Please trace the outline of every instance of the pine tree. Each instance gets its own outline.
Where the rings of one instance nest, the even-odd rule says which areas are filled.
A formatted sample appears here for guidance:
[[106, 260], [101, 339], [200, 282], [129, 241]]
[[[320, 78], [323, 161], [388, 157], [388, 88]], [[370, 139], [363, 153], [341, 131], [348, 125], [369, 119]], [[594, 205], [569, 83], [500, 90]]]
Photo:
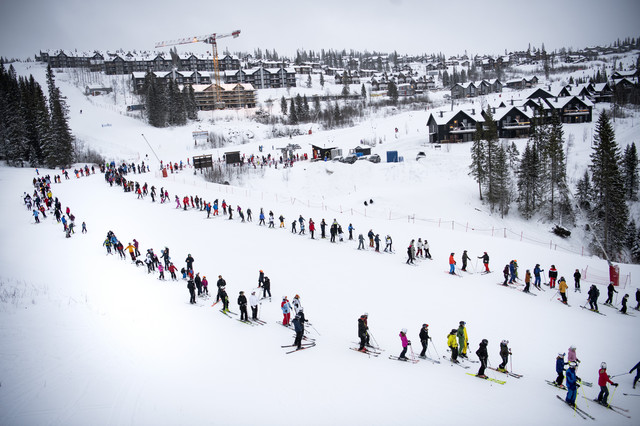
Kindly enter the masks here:
[[474, 134], [474, 140], [471, 149], [471, 157], [472, 161], [470, 167], [470, 174], [476, 181], [478, 183], [479, 195], [481, 201], [483, 200], [482, 189], [486, 179], [486, 161], [485, 148], [483, 138], [483, 129], [482, 125], [479, 121], [476, 125], [476, 131]]
[[591, 209], [591, 205], [593, 198], [593, 189], [590, 178], [588, 170], [585, 170], [583, 177], [577, 182], [576, 189], [575, 197], [578, 204], [581, 209], [587, 213], [590, 213]]
[[303, 96], [303, 105], [302, 103], [303, 119], [307, 123], [310, 119], [310, 109], [308, 101], [306, 94], [304, 95]]
[[307, 80], [306, 84], [307, 88], [311, 88], [312, 87], [312, 83], [311, 74], [309, 74]]
[[536, 211], [537, 189], [538, 180], [537, 165], [537, 155], [533, 146], [529, 143], [527, 143], [520, 162], [517, 174], [518, 177], [517, 184], [519, 195], [518, 200], [519, 210], [525, 219], [530, 219]]
[[495, 160], [493, 167], [494, 179], [494, 191], [495, 203], [498, 207], [502, 217], [508, 214], [511, 198], [511, 181], [507, 157], [507, 152], [501, 144], [498, 144], [496, 149]]
[[187, 119], [192, 120], [196, 120], [198, 117], [198, 108], [197, 104], [195, 100], [194, 88], [190, 85], [185, 85], [183, 88], [182, 95], [186, 110]]
[[625, 194], [626, 199], [632, 201], [637, 201], [638, 199], [639, 184], [640, 180], [639, 171], [639, 160], [635, 142], [625, 148], [623, 159], [623, 170]]
[[324, 89], [325, 82], [324, 75], [323, 73], [320, 73], [320, 77], [319, 81], [322, 89]]
[[498, 146], [498, 140], [497, 125], [493, 118], [490, 109], [488, 108], [485, 114], [485, 128], [483, 132], [483, 137], [485, 141], [486, 164], [485, 195], [492, 211], [494, 209], [499, 200], [500, 195], [496, 187], [496, 180], [499, 170], [496, 169], [497, 162], [497, 158], [496, 154]]
[[624, 182], [621, 170], [621, 156], [619, 148], [615, 140], [615, 135], [606, 111], [600, 114], [596, 128], [590, 168], [595, 196], [594, 204], [594, 231], [599, 236], [603, 248], [610, 258], [615, 259], [619, 258], [624, 243], [628, 220], [628, 209], [624, 197]]
[[284, 95], [283, 95], [280, 102], [281, 110], [281, 111], [283, 115], [287, 115], [287, 103], [285, 98]]
[[73, 140], [67, 119], [67, 106], [61, 98], [59, 89], [55, 84], [55, 79], [51, 67], [47, 65], [47, 83], [49, 90], [49, 104], [51, 123], [50, 131], [51, 140], [45, 153], [45, 162], [50, 168], [61, 167], [68, 167], [72, 164], [74, 155]]
[[295, 105], [296, 115], [299, 123], [300, 122], [305, 122], [304, 113], [303, 100], [300, 94], [297, 94], [295, 98]]
[[293, 125], [299, 124], [298, 123], [298, 117], [295, 103], [294, 98], [292, 98], [290, 103], [289, 114], [289, 123]]
[[564, 137], [563, 126], [557, 113], [554, 111], [552, 117], [548, 141], [545, 152], [549, 167], [550, 209], [550, 219], [553, 220], [556, 218], [557, 195], [564, 191], [566, 174], [566, 166], [563, 146], [564, 142], [563, 137]]
[[398, 101], [399, 96], [396, 84], [392, 81], [391, 80], [388, 84], [388, 90], [387, 94], [391, 100], [392, 104], [396, 105]]

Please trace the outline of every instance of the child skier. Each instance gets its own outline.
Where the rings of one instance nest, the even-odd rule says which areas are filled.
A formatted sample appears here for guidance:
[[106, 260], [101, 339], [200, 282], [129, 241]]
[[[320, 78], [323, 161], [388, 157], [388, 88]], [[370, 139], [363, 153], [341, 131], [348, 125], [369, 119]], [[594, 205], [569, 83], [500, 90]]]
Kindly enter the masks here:
[[500, 355], [502, 359], [502, 363], [498, 366], [498, 371], [505, 372], [506, 372], [506, 364], [507, 366], [509, 356], [512, 354], [511, 351], [508, 346], [509, 341], [507, 340], [503, 340], [500, 344]]
[[422, 328], [420, 329], [419, 336], [422, 346], [422, 350], [420, 354], [421, 359], [422, 358], [426, 358], [426, 353], [428, 346], [428, 342], [430, 338], [428, 332], [428, 324], [423, 324]]
[[601, 389], [596, 400], [600, 405], [608, 406], [607, 399], [608, 399], [609, 391], [607, 387], [607, 383], [609, 383], [616, 387], [618, 386], [618, 383], [615, 383], [610, 380], [610, 376], [606, 373], [607, 366], [606, 362], [602, 362], [601, 367], [598, 373], [599, 375], [598, 384]]
[[406, 353], [409, 345], [411, 344], [409, 340], [408, 340], [406, 336], [407, 330], [406, 328], [403, 328], [400, 332], [399, 336], [401, 340], [401, 342], [403, 349], [399, 357], [397, 357], [401, 360], [408, 360], [407, 356], [406, 358]]
[[448, 346], [451, 350], [451, 361], [455, 363], [458, 363], [457, 359], [458, 353], [458, 345], [456, 337], [457, 330], [453, 328], [447, 338], [447, 344]]
[[577, 375], [576, 370], [577, 366], [578, 366], [577, 362], [573, 361], [569, 363], [569, 368], [567, 371], [567, 394], [565, 400], [570, 406], [575, 406], [575, 402], [577, 395], [577, 382], [581, 380]]
[[483, 378], [488, 378], [484, 373], [487, 366], [488, 358], [488, 352], [487, 350], [488, 340], [484, 339], [480, 342], [478, 350], [477, 349], [476, 353], [480, 361], [480, 366], [476, 377]]
[[565, 363], [564, 358], [565, 354], [563, 353], [559, 353], [556, 359], [556, 372], [558, 375], [555, 381], [558, 387], [562, 387], [562, 383], [564, 380], [564, 368], [567, 363]]

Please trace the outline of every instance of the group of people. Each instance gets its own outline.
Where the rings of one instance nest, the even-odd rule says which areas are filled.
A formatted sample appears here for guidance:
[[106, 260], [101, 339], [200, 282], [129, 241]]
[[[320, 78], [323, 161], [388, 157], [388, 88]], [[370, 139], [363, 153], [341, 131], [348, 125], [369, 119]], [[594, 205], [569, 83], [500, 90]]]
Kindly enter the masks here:
[[[477, 259], [482, 259], [483, 265], [485, 269], [483, 272], [487, 273], [491, 272], [489, 268], [489, 262], [490, 258], [486, 250], [481, 256], [477, 256]], [[449, 257], [449, 274], [454, 275], [456, 274], [455, 269], [457, 263], [455, 259], [455, 254], [456, 253], [452, 252]], [[468, 263], [471, 259], [468, 254], [467, 250], [464, 250], [462, 256], [462, 265], [461, 270], [467, 272]]]

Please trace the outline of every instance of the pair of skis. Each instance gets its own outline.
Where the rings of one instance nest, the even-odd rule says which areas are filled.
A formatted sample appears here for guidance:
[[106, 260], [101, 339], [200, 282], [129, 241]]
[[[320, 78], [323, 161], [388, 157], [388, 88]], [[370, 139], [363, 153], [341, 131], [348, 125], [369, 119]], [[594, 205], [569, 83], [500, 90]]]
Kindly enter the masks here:
[[491, 367], [486, 367], [494, 371], [509, 375], [510, 376], [518, 379], [524, 377], [522, 376], [524, 375], [515, 373], [505, 370], [501, 370]]
[[415, 364], [416, 364], [420, 361], [418, 359], [412, 358], [406, 358], [408, 357], [401, 358], [397, 356], [391, 355], [389, 355], [389, 359]]
[[296, 346], [298, 345], [284, 345], [280, 347], [285, 348], [296, 347], [297, 348], [286, 352], [285, 353], [285, 354], [289, 354], [307, 349], [314, 347], [315, 346], [316, 346], [315, 340], [314, 342], [302, 344], [299, 349]]
[[602, 406], [611, 410], [625, 417], [630, 418], [631, 418], [631, 416], [627, 414], [630, 411], [627, 409], [625, 409], [621, 407], [615, 406], [608, 404], [604, 404], [596, 399], [592, 400], [598, 405]]
[[559, 395], [555, 396], [566, 405], [572, 408], [576, 414], [577, 414], [581, 417], [586, 420], [587, 419], [595, 420], [595, 418], [585, 411], [578, 407], [574, 404], [574, 405], [569, 404], [566, 400]]
[[504, 384], [507, 382], [505, 381], [496, 379], [489, 377], [481, 377], [476, 374], [470, 373], [465, 373], [468, 375], [472, 376], [485, 380], [493, 382], [499, 384]]

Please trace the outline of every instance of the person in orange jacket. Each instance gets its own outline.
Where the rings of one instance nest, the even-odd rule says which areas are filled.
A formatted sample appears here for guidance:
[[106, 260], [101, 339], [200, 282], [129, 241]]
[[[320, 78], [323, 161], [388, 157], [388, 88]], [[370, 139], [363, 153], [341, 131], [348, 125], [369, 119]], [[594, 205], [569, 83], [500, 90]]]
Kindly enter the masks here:
[[456, 263], [454, 259], [454, 253], [452, 252], [449, 258], [450, 271], [449, 272], [451, 275], [455, 274], [455, 267]]

